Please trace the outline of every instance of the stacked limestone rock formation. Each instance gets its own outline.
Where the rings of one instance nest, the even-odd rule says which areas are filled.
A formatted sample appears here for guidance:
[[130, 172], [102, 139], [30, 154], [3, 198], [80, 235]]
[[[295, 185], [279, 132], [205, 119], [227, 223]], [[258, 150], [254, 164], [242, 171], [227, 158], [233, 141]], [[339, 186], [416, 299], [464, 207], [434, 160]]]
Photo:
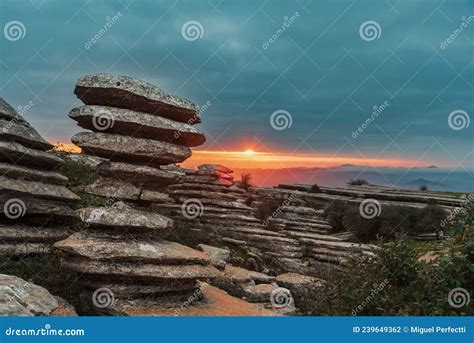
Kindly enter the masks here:
[[255, 217], [255, 210], [246, 204], [249, 195], [246, 190], [237, 187], [232, 175], [233, 171], [225, 166], [204, 164], [200, 166], [195, 170], [185, 170], [186, 176], [178, 183], [168, 187], [169, 194], [178, 204], [165, 205], [173, 219], [184, 222], [186, 226], [210, 236], [215, 240], [234, 245], [250, 252], [262, 255], [269, 259], [297, 258], [302, 256], [299, 244], [296, 240], [281, 233], [266, 229], [261, 221]]
[[[54, 245], [64, 253], [63, 266], [84, 274], [88, 290], [82, 294], [83, 302], [91, 306], [96, 313], [114, 315], [173, 315], [183, 302], [188, 305], [177, 314], [187, 314], [202, 311], [200, 315], [219, 313], [216, 309], [219, 301], [204, 304], [198, 310], [189, 303], [216, 296], [222, 302], [220, 291], [209, 286], [203, 291], [199, 281], [213, 279], [219, 271], [211, 265], [211, 259], [204, 253], [164, 239], [173, 227], [173, 220], [153, 211], [149, 204], [173, 202], [162, 190], [185, 174], [172, 164], [183, 161], [191, 155], [189, 147], [204, 143], [203, 133], [190, 125], [200, 121], [196, 107], [188, 101], [165, 93], [155, 86], [133, 78], [101, 74], [82, 77], [77, 83], [75, 93], [87, 105], [72, 110], [69, 116], [81, 126], [94, 132], [82, 132], [72, 137], [72, 142], [79, 146], [84, 154], [95, 156], [88, 161], [97, 161], [96, 168], [101, 178], [84, 190], [88, 193], [120, 201], [106, 207], [90, 207], [79, 210], [79, 214], [88, 227], [86, 231], [76, 234]], [[249, 315], [261, 313], [254, 309], [243, 313]]]
[[6, 102], [0, 98], [0, 255], [23, 255], [49, 252], [53, 243], [67, 237], [71, 234], [71, 225], [75, 215], [68, 204], [80, 199], [65, 187], [68, 181], [66, 177], [57, 172], [63, 160], [47, 151], [54, 147], [44, 140], [36, 130]]

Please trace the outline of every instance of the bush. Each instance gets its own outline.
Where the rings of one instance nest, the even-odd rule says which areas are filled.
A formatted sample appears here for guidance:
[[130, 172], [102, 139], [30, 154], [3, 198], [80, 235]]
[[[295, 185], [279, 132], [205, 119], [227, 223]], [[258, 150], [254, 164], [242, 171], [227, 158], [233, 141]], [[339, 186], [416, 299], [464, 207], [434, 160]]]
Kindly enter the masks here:
[[360, 215], [358, 206], [340, 200], [336, 200], [326, 208], [324, 214], [332, 227], [332, 232], [350, 231], [360, 242], [368, 242], [376, 240], [378, 236], [388, 239], [394, 238], [397, 234], [406, 233], [413, 236], [425, 232], [436, 232], [442, 229], [442, 222], [447, 217], [447, 213], [439, 205], [430, 204], [421, 209], [401, 206], [383, 206], [379, 215], [371, 219], [366, 219]]
[[419, 189], [421, 191], [428, 191], [428, 187], [425, 185], [421, 185]]
[[[347, 267], [346, 272], [337, 274], [332, 282], [318, 289], [308, 300], [311, 310], [306, 310], [305, 315], [359, 315], [363, 316], [382, 315], [395, 315], [399, 316], [414, 315], [474, 315], [473, 306], [466, 305], [458, 308], [451, 306], [448, 300], [448, 295], [453, 288], [462, 288], [469, 292], [474, 284], [474, 275], [472, 271], [474, 246], [474, 238], [471, 230], [468, 237], [463, 240], [455, 239], [447, 243], [443, 250], [448, 249], [446, 255], [438, 257], [433, 263], [429, 264], [419, 260], [417, 252], [410, 247], [410, 243], [406, 235], [399, 235], [395, 241], [389, 243], [379, 242], [380, 250], [375, 258], [369, 259], [353, 259]], [[469, 224], [463, 223], [465, 229]]]
[[359, 186], [363, 185], [367, 185], [369, 184], [367, 180], [358, 178], [359, 179], [351, 179], [348, 183], [348, 185]]
[[309, 190], [309, 193], [320, 193], [322, 192], [320, 188], [317, 184], [313, 184]]
[[324, 215], [328, 220], [332, 228], [332, 232], [335, 233], [347, 230], [346, 226], [344, 224], [344, 218], [346, 217], [349, 210], [349, 205], [345, 201], [339, 200], [335, 200], [324, 210]]

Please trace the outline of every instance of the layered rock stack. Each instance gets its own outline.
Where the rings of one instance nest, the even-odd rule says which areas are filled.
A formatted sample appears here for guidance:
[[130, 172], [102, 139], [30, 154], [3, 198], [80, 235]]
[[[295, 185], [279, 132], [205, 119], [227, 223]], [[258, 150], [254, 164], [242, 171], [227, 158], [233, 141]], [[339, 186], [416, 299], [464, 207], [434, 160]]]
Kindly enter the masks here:
[[[86, 105], [72, 110], [69, 115], [82, 127], [94, 131], [78, 133], [72, 138], [72, 142], [80, 147], [83, 153], [105, 159], [96, 167], [101, 177], [93, 184], [86, 188], [86, 192], [119, 201], [107, 207], [89, 207], [78, 210], [88, 229], [54, 245], [65, 254], [62, 260], [64, 267], [84, 274], [88, 290], [82, 294], [83, 302], [91, 307], [95, 313], [113, 315], [140, 315], [207, 314], [199, 311], [218, 313], [213, 305], [205, 304], [197, 309], [190, 304], [219, 292], [210, 286], [204, 291], [199, 281], [208, 280], [217, 276], [218, 270], [211, 265], [211, 259], [204, 253], [164, 239], [173, 228], [173, 220], [151, 210], [150, 204], [174, 202], [161, 190], [185, 174], [172, 164], [185, 161], [191, 154], [189, 147], [202, 144], [205, 139], [202, 133], [190, 125], [201, 121], [196, 107], [188, 101], [165, 93], [157, 87], [133, 78], [102, 74], [82, 77], [77, 83], [75, 93]], [[185, 304], [185, 309], [179, 310]]]
[[262, 251], [270, 259], [302, 257], [301, 250], [297, 241], [280, 233], [266, 229], [261, 221], [255, 217], [255, 209], [247, 205], [249, 195], [247, 191], [238, 187], [232, 175], [233, 171], [225, 166], [204, 164], [199, 166], [196, 170], [185, 170], [186, 176], [178, 183], [168, 187], [168, 193], [178, 204], [163, 206], [168, 209], [175, 220], [184, 222], [186, 226], [210, 236], [215, 240], [234, 245], [250, 252], [262, 255]]
[[0, 255], [21, 255], [43, 253], [49, 252], [53, 243], [67, 237], [72, 233], [71, 229], [75, 215], [68, 204], [80, 199], [65, 187], [68, 181], [66, 177], [57, 172], [63, 160], [47, 151], [54, 147], [44, 140], [36, 130], [4, 100], [0, 98]]

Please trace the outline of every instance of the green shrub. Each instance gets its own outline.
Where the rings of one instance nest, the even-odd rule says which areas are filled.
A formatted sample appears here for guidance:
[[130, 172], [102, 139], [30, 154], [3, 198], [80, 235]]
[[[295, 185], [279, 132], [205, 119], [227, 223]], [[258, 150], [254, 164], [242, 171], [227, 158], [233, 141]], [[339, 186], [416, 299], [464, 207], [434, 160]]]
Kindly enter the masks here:
[[419, 189], [421, 191], [428, 191], [428, 187], [425, 185], [421, 185]]
[[[473, 304], [468, 304], [458, 308], [451, 306], [448, 300], [448, 293], [455, 288], [462, 288], [471, 293], [474, 282], [473, 264], [474, 240], [471, 231], [463, 240], [455, 239], [444, 243], [447, 251], [432, 263], [420, 261], [417, 252], [411, 248], [407, 236], [401, 235], [394, 241], [389, 243], [379, 242], [380, 250], [375, 258], [360, 258], [351, 260], [345, 272], [336, 274], [332, 282], [319, 289], [307, 298], [307, 302], [311, 304], [305, 315], [401, 315], [474, 315]], [[465, 229], [468, 224], [463, 223]]]
[[358, 206], [341, 200], [336, 200], [327, 207], [324, 214], [332, 227], [332, 232], [351, 231], [359, 241], [364, 242], [374, 241], [379, 236], [388, 239], [394, 238], [397, 234], [406, 233], [413, 236], [425, 232], [436, 232], [442, 229], [442, 223], [447, 216], [445, 210], [438, 205], [430, 204], [421, 209], [402, 206], [383, 206], [379, 215], [371, 219], [367, 219], [361, 216]]
[[350, 205], [347, 204], [347, 202], [340, 200], [335, 200], [324, 210], [324, 215], [328, 220], [332, 228], [332, 232], [335, 233], [348, 230], [344, 224], [344, 219], [347, 215], [350, 209]]
[[67, 187], [74, 188], [91, 184], [96, 180], [98, 176], [94, 170], [85, 164], [77, 161], [72, 160], [66, 157], [63, 164], [62, 164], [59, 172], [69, 178], [68, 179]]

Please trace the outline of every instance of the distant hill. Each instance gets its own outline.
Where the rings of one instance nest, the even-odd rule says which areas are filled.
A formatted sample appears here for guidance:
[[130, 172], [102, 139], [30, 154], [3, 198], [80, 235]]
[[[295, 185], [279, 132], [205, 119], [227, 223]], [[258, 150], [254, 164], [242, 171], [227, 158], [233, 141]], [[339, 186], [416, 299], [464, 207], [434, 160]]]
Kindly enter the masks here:
[[349, 180], [359, 178], [367, 180], [369, 183], [400, 188], [413, 189], [419, 189], [421, 185], [426, 185], [430, 190], [468, 192], [474, 192], [474, 171], [469, 172], [463, 169], [454, 170], [441, 168], [435, 166], [414, 169], [410, 168], [373, 167], [363, 166], [346, 165], [342, 166], [329, 168], [295, 168], [273, 169], [239, 169], [234, 168], [234, 176], [236, 180], [240, 179], [240, 175], [250, 173], [252, 176], [252, 182], [259, 186], [274, 186], [280, 184], [316, 184], [331, 187], [341, 187], [346, 186]]

